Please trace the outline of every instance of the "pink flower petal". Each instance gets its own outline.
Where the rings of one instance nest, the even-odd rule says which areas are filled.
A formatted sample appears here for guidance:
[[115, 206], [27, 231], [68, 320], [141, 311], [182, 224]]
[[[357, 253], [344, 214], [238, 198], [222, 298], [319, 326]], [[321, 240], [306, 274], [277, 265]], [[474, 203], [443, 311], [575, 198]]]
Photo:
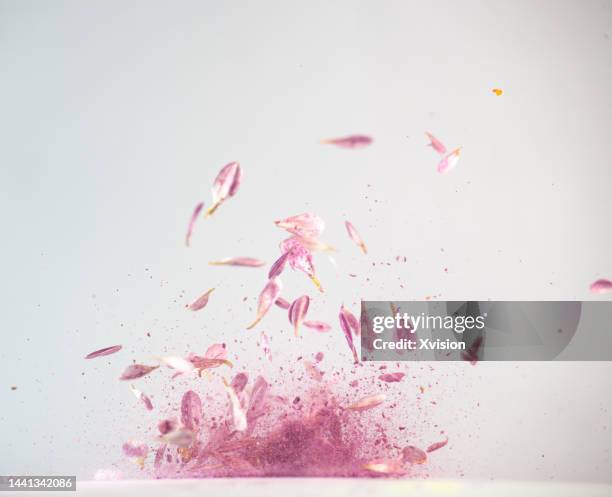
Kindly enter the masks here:
[[265, 379], [261, 376], [258, 376], [256, 379], [252, 389], [249, 401], [248, 411], [249, 417], [256, 417], [264, 408], [267, 397], [269, 386]]
[[321, 382], [323, 378], [323, 374], [318, 368], [315, 364], [308, 360], [304, 360], [303, 363], [306, 370], [309, 375], [314, 381]]
[[279, 296], [282, 288], [281, 280], [277, 277], [270, 279], [260, 294], [258, 301], [258, 307], [256, 319], [247, 329], [251, 329], [257, 325], [275, 302]]
[[305, 321], [304, 320], [303, 325], [309, 328], [323, 333], [328, 332], [331, 330], [331, 326], [328, 324], [323, 322], [317, 321]]
[[342, 305], [339, 317], [340, 325], [353, 356], [356, 365], [359, 361], [358, 355], [354, 344], [353, 339], [352, 327], [350, 323], [350, 319], [347, 317], [347, 313], [350, 314]]
[[446, 153], [447, 149], [446, 148], [435, 136], [428, 132], [424, 132], [430, 141], [429, 147], [430, 145], [437, 153], [441, 154], [441, 155]]
[[211, 288], [205, 293], [197, 299], [191, 304], [187, 306], [188, 309], [192, 311], [196, 311], [200, 310], [205, 307], [208, 303], [209, 298], [210, 294], [214, 291], [214, 288]]
[[230, 401], [232, 415], [234, 427], [235, 430], [241, 432], [247, 430], [247, 420], [246, 413], [242, 406], [239, 398], [237, 394], [230, 384], [223, 380], [224, 385]]
[[281, 297], [278, 297], [275, 303], [277, 306], [283, 309], [289, 309], [290, 305], [290, 304], [288, 301]]
[[268, 278], [271, 279], [280, 275], [283, 271], [287, 261], [289, 254], [288, 252], [282, 254], [273, 264], [270, 269], [268, 274]]
[[361, 250], [365, 254], [367, 254], [367, 248], [363, 240], [352, 223], [346, 220], [345, 224], [348, 234], [351, 239]]
[[404, 463], [417, 464], [423, 464], [427, 461], [427, 457], [426, 453], [422, 450], [416, 447], [412, 446], [406, 446], [402, 451], [402, 459]]
[[461, 150], [461, 146], [451, 152], [440, 161], [437, 168], [438, 173], [442, 174], [450, 171], [455, 168], [458, 162]]
[[153, 406], [151, 401], [149, 397], [145, 394], [139, 390], [137, 389], [132, 385], [130, 385], [130, 388], [138, 400], [140, 400], [144, 405], [147, 410], [153, 410]]
[[343, 314], [350, 329], [354, 336], [360, 336], [361, 329], [359, 321], [354, 314], [347, 309], [343, 304], [341, 307], [341, 314]]
[[227, 347], [225, 343], [217, 343], [208, 347], [204, 355], [204, 358], [209, 359], [220, 359], [222, 360], [227, 358]]
[[237, 192], [241, 179], [241, 170], [240, 165], [236, 162], [231, 162], [222, 168], [215, 180], [212, 189], [213, 203], [212, 207], [208, 209], [207, 216], [212, 215], [221, 204], [228, 198], [233, 196]]
[[295, 235], [308, 239], [313, 239], [319, 237], [324, 230], [325, 224], [321, 218], [311, 213], [306, 213], [275, 221], [276, 226], [281, 228]]
[[146, 458], [149, 450], [147, 445], [139, 441], [131, 440], [123, 444], [122, 449], [123, 453], [128, 457], [133, 458]]
[[303, 295], [295, 300], [291, 305], [288, 312], [289, 322], [294, 325], [294, 332], [295, 336], [299, 336], [299, 327], [304, 318], [307, 313], [309, 307], [310, 299], [307, 295]]
[[270, 344], [269, 339], [265, 332], [263, 331], [262, 330], [260, 337], [260, 346], [264, 354], [268, 361], [272, 362], [272, 356]]
[[283, 241], [281, 244], [281, 250], [283, 253], [288, 255], [287, 261], [292, 269], [304, 272], [313, 282], [322, 293], [323, 291], [321, 285], [316, 276], [311, 253], [297, 238], [293, 237]]
[[377, 459], [366, 463], [361, 467], [373, 473], [384, 475], [393, 475], [400, 476], [406, 474], [406, 470], [403, 465], [401, 461], [390, 459]]
[[122, 349], [122, 345], [115, 345], [113, 346], [112, 346], [97, 350], [93, 352], [92, 352], [85, 356], [85, 359], [91, 359], [104, 356], [110, 355], [115, 353]]
[[148, 374], [160, 366], [150, 366], [139, 364], [134, 364], [127, 367], [124, 371], [119, 379], [124, 381], [128, 380], [132, 380], [140, 378]]
[[448, 437], [446, 440], [439, 442], [437, 442], [429, 446], [426, 450], [427, 453], [430, 453], [441, 448], [442, 448], [448, 444]]
[[333, 139], [327, 139], [322, 141], [323, 144], [329, 144], [337, 146], [342, 148], [355, 149], [362, 148], [369, 145], [374, 141], [371, 137], [363, 135], [352, 135], [344, 137]]
[[378, 406], [382, 404], [386, 399], [385, 394], [375, 394], [377, 395], [368, 396], [360, 399], [356, 402], [347, 407], [347, 409], [355, 411], [362, 411], [370, 409]]
[[600, 279], [590, 284], [590, 291], [595, 294], [602, 294], [612, 292], [612, 281], [605, 279]]
[[247, 385], [248, 381], [248, 374], [242, 372], [235, 375], [231, 382], [231, 386], [237, 394], [241, 393]]
[[181, 357], [175, 356], [168, 356], [158, 359], [163, 363], [170, 368], [175, 370], [180, 373], [184, 374], [191, 373], [195, 369], [194, 365], [191, 361]]
[[379, 376], [379, 380], [390, 383], [397, 382], [399, 382], [404, 378], [405, 374], [400, 372], [395, 372], [397, 373], [386, 373]]
[[183, 426], [195, 432], [199, 429], [203, 418], [202, 403], [200, 397], [193, 390], [189, 390], [182, 396], [181, 407], [181, 421]]
[[158, 429], [161, 435], [167, 434], [168, 433], [174, 430], [178, 427], [178, 423], [176, 419], [174, 418], [169, 418], [171, 419], [166, 419], [159, 422], [158, 425]]
[[211, 265], [228, 266], [251, 267], [260, 267], [266, 264], [265, 262], [255, 258], [247, 257], [236, 257], [230, 258], [223, 259], [219, 261], [215, 261], [208, 263]]
[[204, 206], [204, 202], [199, 202], [196, 206], [191, 216], [186, 235], [185, 240], [185, 245], [189, 248], [194, 225], [202, 210]]
[[196, 438], [196, 434], [191, 430], [187, 428], [183, 427], [178, 427], [178, 428], [159, 437], [159, 441], [180, 447], [189, 447], [195, 442]]

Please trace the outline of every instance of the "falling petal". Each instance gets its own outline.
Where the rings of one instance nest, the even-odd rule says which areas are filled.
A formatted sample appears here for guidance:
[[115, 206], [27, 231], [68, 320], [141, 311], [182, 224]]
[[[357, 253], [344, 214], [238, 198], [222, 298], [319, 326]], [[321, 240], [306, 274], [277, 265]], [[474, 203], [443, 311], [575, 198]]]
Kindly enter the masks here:
[[153, 410], [153, 406], [151, 401], [149, 397], [145, 394], [139, 390], [137, 389], [132, 385], [130, 385], [130, 388], [138, 400], [140, 400], [144, 405], [147, 410]]
[[261, 376], [258, 376], [256, 379], [252, 389], [249, 401], [248, 412], [250, 416], [257, 416], [264, 407], [267, 397], [269, 386], [265, 379]]
[[390, 459], [381, 459], [377, 460], [371, 461], [363, 465], [363, 469], [365, 469], [373, 473], [388, 475], [398, 475], [398, 476], [406, 474], [406, 470], [403, 465], [401, 461]]
[[129, 440], [123, 444], [122, 449], [123, 453], [128, 457], [133, 458], [146, 458], [149, 450], [147, 445], [139, 441]]
[[231, 162], [222, 168], [215, 180], [212, 189], [213, 203], [212, 207], [208, 209], [206, 215], [208, 216], [212, 215], [223, 202], [228, 198], [233, 196], [237, 192], [241, 179], [241, 170], [240, 165], [236, 162]]
[[257, 325], [265, 315], [277, 299], [279, 297], [282, 286], [281, 280], [277, 277], [270, 279], [260, 294], [258, 303], [257, 315], [255, 321], [246, 329], [251, 329]]
[[367, 248], [364, 242], [352, 223], [346, 220], [345, 224], [348, 234], [351, 239], [361, 250], [365, 254], [367, 254]]
[[236, 374], [232, 380], [231, 386], [234, 390], [237, 395], [242, 392], [246, 386], [248, 382], [248, 376], [245, 372], [241, 372]]
[[304, 320], [303, 325], [309, 328], [323, 333], [328, 332], [331, 330], [331, 326], [328, 324], [323, 322], [317, 321], [305, 321]]
[[192, 445], [196, 439], [195, 433], [191, 430], [184, 427], [180, 427], [159, 437], [159, 441], [180, 447], [188, 447]]
[[402, 458], [403, 462], [413, 464], [423, 464], [427, 461], [427, 457], [426, 453], [422, 450], [416, 447], [412, 446], [406, 446], [402, 451]]
[[361, 399], [347, 407], [347, 409], [355, 411], [362, 411], [370, 409], [380, 405], [386, 400], [385, 394], [378, 394], [376, 395], [368, 396]]
[[289, 309], [290, 305], [290, 303], [286, 300], [279, 296], [275, 302], [275, 303], [277, 306], [283, 309]]
[[210, 294], [214, 291], [214, 288], [211, 288], [191, 304], [187, 306], [189, 310], [193, 311], [197, 311], [200, 310], [206, 306], [208, 302]]
[[210, 265], [227, 266], [252, 267], [260, 267], [266, 264], [265, 262], [255, 258], [247, 257], [236, 257], [232, 258], [228, 258], [218, 261], [214, 261], [209, 263]]
[[270, 269], [268, 274], [268, 278], [271, 279], [280, 275], [283, 271], [289, 255], [288, 251], [279, 257], [273, 264]]
[[268, 361], [272, 362], [272, 356], [270, 344], [269, 339], [265, 332], [263, 331], [262, 330], [260, 337], [260, 346], [264, 354]]
[[189, 248], [194, 225], [198, 217], [204, 206], [204, 202], [200, 202], [195, 207], [190, 220], [187, 231], [185, 239], [185, 245]]
[[225, 343], [217, 343], [208, 347], [204, 355], [204, 358], [209, 359], [227, 359], [227, 347]]
[[353, 356], [355, 364], [359, 363], [358, 355], [354, 343], [353, 339], [353, 335], [351, 325], [347, 316], [347, 310], [342, 306], [340, 311], [339, 316], [340, 325]]
[[429, 147], [430, 145], [434, 150], [440, 154], [445, 154], [447, 150], [446, 148], [435, 136], [428, 132], [424, 132], [430, 141]]
[[461, 146], [451, 152], [440, 161], [437, 168], [438, 173], [442, 174], [450, 171], [455, 168], [459, 159], [460, 154], [461, 150]]
[[379, 376], [379, 380], [390, 383], [397, 382], [399, 382], [404, 378], [405, 374], [400, 372], [395, 372], [397, 373], [386, 373]]
[[306, 294], [296, 299], [291, 305], [288, 312], [289, 319], [290, 323], [294, 325], [294, 332], [295, 336], [299, 336], [299, 327], [304, 318], [307, 313], [309, 307], [310, 299]]
[[115, 345], [113, 346], [112, 346], [97, 350], [93, 352], [92, 352], [85, 356], [85, 359], [91, 359], [104, 356], [110, 355], [115, 353], [122, 349], [122, 345]]
[[318, 382], [322, 381], [323, 377], [323, 373], [319, 370], [315, 364], [308, 360], [304, 360], [303, 363], [306, 370], [310, 377], [314, 380]]
[[315, 274], [315, 270], [311, 253], [299, 240], [294, 237], [282, 241], [281, 246], [281, 251], [289, 256], [287, 260], [292, 269], [304, 272], [313, 282], [322, 293], [323, 289]]
[[198, 370], [200, 377], [203, 370], [211, 369], [226, 365], [232, 368], [233, 364], [227, 359], [210, 358], [194, 355], [196, 354], [189, 354], [188, 361], [193, 365], [195, 370]]
[[176, 356], [168, 356], [160, 358], [160, 362], [182, 374], [191, 373], [194, 369], [194, 364], [190, 361], [184, 358]]
[[239, 432], [247, 430], [247, 419], [245, 410], [241, 406], [240, 400], [234, 389], [224, 379], [223, 381], [224, 385], [230, 401], [234, 426], [234, 429]]
[[437, 442], [429, 446], [426, 450], [427, 453], [430, 453], [439, 449], [442, 448], [448, 444], [448, 439], [443, 440], [445, 441]]
[[333, 139], [327, 139], [320, 142], [323, 144], [329, 144], [337, 146], [343, 148], [356, 149], [365, 147], [371, 144], [374, 141], [371, 137], [363, 135], [352, 135], [344, 137]]
[[124, 381], [128, 380], [132, 380], [140, 378], [148, 374], [160, 366], [150, 366], [139, 364], [134, 364], [127, 367], [124, 371], [119, 379]]
[[315, 239], [319, 237], [324, 230], [325, 226], [323, 219], [311, 213], [306, 213], [275, 221], [276, 226], [281, 228], [297, 236], [307, 239]]
[[334, 247], [315, 238], [307, 238], [295, 236], [291, 238], [293, 238], [302, 244], [306, 248], [312, 252], [326, 252], [331, 253], [337, 251]]
[[361, 329], [359, 321], [354, 314], [349, 311], [343, 304], [341, 307], [341, 314], [343, 314], [350, 329], [354, 336], [360, 336]]
[[197, 393], [189, 389], [182, 397], [181, 406], [181, 421], [183, 426], [195, 432], [198, 430], [203, 419], [202, 404], [201, 400]]
[[602, 294], [612, 292], [612, 281], [605, 279], [600, 279], [590, 284], [590, 291], [595, 294]]

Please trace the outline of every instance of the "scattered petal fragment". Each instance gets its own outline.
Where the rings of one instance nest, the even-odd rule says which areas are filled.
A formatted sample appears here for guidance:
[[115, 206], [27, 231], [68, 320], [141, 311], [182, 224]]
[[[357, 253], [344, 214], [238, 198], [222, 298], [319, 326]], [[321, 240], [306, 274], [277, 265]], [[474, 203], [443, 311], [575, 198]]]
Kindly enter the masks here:
[[190, 220], [185, 238], [185, 245], [189, 248], [194, 225], [200, 214], [204, 206], [204, 202], [200, 202], [195, 207]]
[[590, 291], [595, 294], [602, 294], [612, 292], [612, 281], [605, 279], [600, 279], [593, 282], [590, 286]]
[[205, 307], [208, 303], [210, 294], [214, 291], [214, 288], [211, 288], [205, 293], [197, 299], [191, 304], [187, 306], [189, 310], [193, 311], [197, 311], [200, 310]]
[[289, 309], [290, 305], [290, 304], [288, 301], [281, 297], [278, 297], [275, 303], [277, 306], [283, 309]]
[[370, 396], [364, 397], [360, 399], [356, 402], [348, 406], [347, 409], [355, 411], [362, 411], [370, 409], [378, 406], [383, 403], [386, 399], [386, 394], [377, 394]]
[[363, 240], [352, 223], [350, 221], [346, 221], [345, 224], [348, 234], [351, 239], [361, 250], [365, 254], [367, 254], [367, 248]]
[[206, 215], [208, 216], [212, 215], [223, 202], [228, 198], [233, 196], [237, 192], [241, 179], [241, 169], [238, 162], [231, 162], [222, 168], [215, 180], [212, 188], [213, 204], [207, 211]]
[[104, 356], [110, 355], [115, 353], [122, 349], [122, 345], [115, 345], [113, 346], [112, 346], [97, 350], [93, 352], [92, 352], [85, 356], [85, 359], [91, 359]]
[[291, 305], [288, 311], [288, 315], [290, 323], [294, 325], [294, 332], [295, 336], [299, 336], [299, 327], [307, 313], [309, 307], [310, 299], [307, 295], [303, 295], [295, 300]]
[[348, 312], [342, 304], [341, 310], [339, 314], [339, 319], [341, 328], [345, 336], [347, 342], [352, 353], [355, 364], [357, 364], [359, 361], [358, 355], [354, 344], [352, 327], [350, 321], [350, 319], [347, 314]]
[[241, 406], [240, 400], [233, 387], [224, 380], [223, 381], [224, 385], [230, 401], [234, 426], [234, 429], [239, 432], [247, 430], [247, 419], [245, 410]]
[[427, 454], [422, 450], [414, 446], [406, 446], [402, 451], [402, 458], [403, 462], [413, 464], [424, 464], [427, 460]]
[[428, 132], [424, 132], [430, 141], [429, 147], [430, 146], [438, 153], [442, 155], [446, 153], [447, 149], [446, 148], [435, 136]]
[[397, 372], [395, 373], [386, 373], [379, 376], [379, 380], [383, 381], [388, 383], [399, 382], [404, 378], [405, 374], [406, 373]]
[[448, 444], [448, 438], [443, 441], [437, 442], [427, 447], [426, 452], [430, 453], [439, 449], [442, 448]]
[[150, 366], [139, 364], [134, 364], [127, 367], [124, 371], [119, 379], [124, 381], [137, 379], [142, 377], [148, 374], [160, 366]]
[[458, 162], [461, 150], [461, 147], [454, 150], [443, 158], [439, 163], [437, 169], [438, 173], [442, 174], [450, 171], [455, 168]]
[[130, 388], [133, 393], [136, 397], [136, 398], [142, 402], [147, 410], [153, 410], [153, 405], [149, 397], [145, 394], [139, 390], [137, 389], [132, 385], [130, 385]]
[[274, 278], [270, 279], [260, 294], [258, 301], [257, 315], [255, 321], [246, 329], [251, 329], [257, 325], [265, 315], [278, 298], [282, 288], [281, 280], [277, 277]]
[[202, 403], [200, 398], [197, 393], [192, 390], [188, 390], [182, 397], [181, 406], [181, 421], [183, 426], [195, 432], [198, 431], [203, 418]]
[[370, 137], [365, 135], [352, 135], [344, 137], [324, 140], [320, 143], [334, 145], [343, 148], [354, 149], [363, 148], [371, 144], [374, 140]]
[[319, 332], [323, 333], [328, 332], [331, 330], [331, 326], [328, 324], [323, 322], [317, 321], [305, 321], [304, 320], [303, 325], [311, 329], [313, 329]]
[[269, 339], [265, 332], [263, 331], [262, 330], [260, 337], [260, 346], [264, 354], [268, 361], [272, 362], [272, 356], [270, 344]]
[[190, 360], [177, 356], [167, 356], [160, 358], [160, 361], [170, 368], [175, 370], [180, 373], [185, 374], [192, 372], [194, 369], [194, 364]]
[[191, 430], [184, 427], [180, 427], [159, 437], [159, 441], [180, 447], [187, 447], [193, 444], [196, 439], [195, 433]]
[[260, 267], [265, 265], [264, 261], [255, 258], [247, 257], [236, 257], [232, 258], [228, 258], [218, 261], [214, 261], [209, 263], [210, 265], [225, 266], [253, 267]]

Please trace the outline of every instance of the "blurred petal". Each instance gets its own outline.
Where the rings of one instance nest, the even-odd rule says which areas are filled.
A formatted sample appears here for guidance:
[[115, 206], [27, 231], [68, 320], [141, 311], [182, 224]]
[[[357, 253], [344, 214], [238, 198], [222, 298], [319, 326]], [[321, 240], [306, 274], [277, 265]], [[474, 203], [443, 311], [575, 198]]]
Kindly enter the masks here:
[[193, 431], [197, 431], [199, 428], [203, 418], [202, 402], [197, 393], [189, 389], [182, 397], [181, 406], [181, 421], [183, 426]]
[[281, 228], [295, 235], [308, 239], [318, 238], [324, 230], [325, 226], [324, 221], [319, 217], [311, 213], [306, 213], [275, 221], [276, 226]]
[[430, 141], [429, 147], [430, 145], [434, 150], [440, 154], [445, 154], [447, 150], [446, 148], [435, 136], [428, 132], [424, 132]]
[[242, 407], [238, 396], [232, 386], [228, 384], [224, 379], [223, 382], [230, 401], [234, 426], [234, 429], [239, 432], [247, 430], [247, 419], [245, 410]]
[[294, 333], [297, 337], [299, 333], [299, 327], [304, 318], [307, 313], [309, 307], [310, 299], [307, 295], [303, 295], [295, 300], [291, 305], [288, 312], [289, 319], [290, 323], [294, 325]]
[[113, 346], [112, 346], [97, 350], [93, 352], [92, 352], [85, 356], [85, 359], [91, 359], [104, 356], [113, 354], [117, 352], [122, 349], [122, 345], [115, 345]]
[[379, 459], [368, 462], [362, 466], [363, 468], [371, 472], [379, 474], [390, 475], [396, 475], [398, 476], [406, 474], [406, 470], [403, 465], [401, 461], [389, 459]]
[[129, 380], [137, 379], [142, 377], [148, 374], [152, 371], [158, 368], [160, 366], [150, 366], [138, 364], [134, 364], [127, 367], [124, 371], [119, 379], [124, 381]]
[[269, 339], [265, 332], [263, 331], [262, 330], [260, 337], [260, 346], [264, 354], [268, 361], [272, 362], [272, 356], [270, 344]]
[[405, 374], [400, 372], [395, 372], [397, 373], [386, 373], [379, 376], [379, 380], [390, 383], [397, 382], [399, 382], [404, 378]]
[[323, 374], [318, 368], [315, 364], [308, 360], [304, 360], [303, 363], [306, 370], [309, 375], [314, 381], [321, 382], [323, 378]]
[[236, 162], [231, 162], [222, 168], [215, 180], [212, 189], [213, 203], [212, 207], [208, 209], [207, 216], [212, 215], [221, 204], [228, 198], [233, 196], [237, 192], [241, 179], [241, 170], [240, 165]]
[[347, 409], [355, 411], [362, 411], [370, 409], [378, 406], [382, 404], [386, 399], [385, 394], [378, 394], [376, 395], [368, 396], [361, 399], [347, 407]]
[[283, 309], [289, 309], [290, 305], [290, 303], [286, 300], [279, 296], [275, 302], [275, 303], [277, 306]]
[[356, 149], [365, 147], [371, 144], [374, 141], [371, 137], [363, 135], [352, 135], [333, 139], [327, 139], [322, 141], [323, 144], [329, 144], [337, 146], [343, 148]]
[[219, 261], [215, 261], [208, 263], [211, 265], [229, 266], [252, 267], [260, 267], [266, 264], [265, 262], [255, 258], [245, 257], [237, 257], [233, 258], [229, 258], [223, 259]]
[[227, 359], [227, 347], [225, 343], [217, 343], [208, 347], [204, 355], [205, 359]]
[[361, 250], [365, 254], [367, 254], [367, 248], [364, 242], [352, 223], [346, 220], [345, 224], [348, 234], [351, 239]]
[[193, 311], [197, 311], [200, 310], [205, 307], [208, 303], [209, 298], [210, 294], [214, 291], [214, 288], [211, 288], [191, 304], [187, 306], [189, 310]]
[[429, 446], [426, 450], [427, 453], [429, 453], [439, 449], [442, 448], [448, 444], [448, 439], [445, 440], [440, 442], [437, 442]]
[[137, 389], [132, 385], [130, 385], [130, 388], [137, 399], [141, 401], [144, 405], [147, 410], [153, 410], [153, 406], [151, 401], [149, 397], [145, 394], [139, 390]]
[[612, 281], [605, 279], [600, 279], [590, 284], [590, 292], [597, 294], [602, 294], [612, 292]]
[[148, 446], [142, 442], [133, 440], [130, 440], [123, 444], [122, 449], [123, 453], [128, 457], [133, 458], [145, 458], [148, 454]]
[[413, 464], [423, 464], [427, 461], [427, 457], [426, 453], [422, 450], [416, 447], [412, 446], [406, 446], [402, 451], [402, 458], [403, 462]]
[[459, 147], [443, 158], [439, 163], [437, 169], [438, 173], [442, 174], [448, 172], [456, 167], [457, 163], [458, 163], [459, 157], [461, 151], [461, 147]]
[[242, 372], [235, 375], [231, 382], [231, 386], [237, 394], [241, 393], [247, 385], [248, 381], [248, 374]]
[[331, 330], [331, 326], [328, 324], [323, 322], [317, 321], [305, 321], [304, 320], [303, 325], [307, 327], [315, 330], [319, 332], [328, 332]]
[[192, 362], [184, 358], [176, 356], [168, 356], [160, 358], [160, 362], [164, 363], [167, 366], [181, 373], [189, 373], [194, 370], [194, 366]]
[[200, 202], [195, 207], [190, 220], [187, 231], [185, 239], [185, 245], [189, 248], [194, 225], [200, 214], [204, 206], [204, 202]]
[[258, 307], [256, 319], [247, 329], [251, 329], [257, 325], [275, 302], [279, 296], [282, 288], [281, 280], [277, 277], [270, 279], [260, 294], [258, 302]]
[[353, 340], [353, 332], [350, 320], [346, 315], [351, 313], [342, 306], [340, 311], [339, 316], [340, 325], [353, 356], [356, 365], [359, 361], [358, 356]]
[[180, 427], [159, 437], [159, 441], [180, 447], [188, 447], [192, 445], [195, 441], [196, 437], [195, 433], [191, 430], [184, 427]]

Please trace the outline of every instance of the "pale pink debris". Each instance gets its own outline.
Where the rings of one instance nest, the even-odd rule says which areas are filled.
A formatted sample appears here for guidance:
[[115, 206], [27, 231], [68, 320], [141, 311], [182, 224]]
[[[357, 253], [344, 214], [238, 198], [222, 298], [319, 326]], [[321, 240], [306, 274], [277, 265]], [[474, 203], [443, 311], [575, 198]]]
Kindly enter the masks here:
[[323, 322], [317, 321], [304, 321], [303, 324], [304, 326], [322, 333], [328, 332], [331, 330], [331, 326], [328, 324]]
[[405, 374], [406, 373], [397, 372], [395, 373], [386, 373], [379, 376], [379, 380], [383, 381], [388, 383], [399, 382], [404, 378]]
[[192, 390], [188, 390], [182, 397], [181, 406], [181, 421], [183, 426], [193, 431], [198, 431], [203, 419], [202, 403], [200, 398], [197, 393]]
[[307, 295], [303, 295], [295, 300], [291, 305], [288, 311], [289, 322], [294, 325], [294, 332], [295, 336], [299, 336], [299, 327], [307, 313], [309, 307], [310, 299]]
[[314, 363], [308, 360], [304, 360], [303, 363], [306, 370], [310, 377], [314, 380], [318, 382], [321, 382], [323, 378], [323, 374]]
[[223, 259], [219, 261], [213, 261], [209, 263], [210, 265], [227, 266], [252, 267], [260, 267], [265, 265], [265, 262], [259, 259], [254, 258], [250, 257], [235, 257]]
[[360, 249], [364, 254], [367, 254], [367, 248], [363, 240], [352, 223], [350, 221], [346, 221], [345, 224], [348, 234], [351, 239]]
[[222, 168], [215, 180], [212, 188], [213, 204], [207, 211], [207, 216], [212, 215], [223, 202], [228, 198], [234, 196], [240, 186], [241, 176], [241, 169], [239, 163], [235, 162], [231, 162]]
[[137, 399], [141, 401], [147, 410], [153, 410], [153, 406], [152, 402], [148, 396], [139, 390], [137, 389], [132, 385], [130, 385], [130, 388], [133, 393], [136, 397]]
[[119, 379], [124, 381], [137, 379], [142, 377], [148, 374], [160, 366], [150, 366], [139, 364], [134, 364], [127, 367], [122, 374]]
[[264, 331], [262, 331], [260, 337], [260, 346], [264, 354], [268, 361], [272, 362], [272, 354], [271, 349], [270, 342], [268, 337]]
[[132, 458], [143, 459], [147, 457], [149, 449], [147, 445], [139, 441], [129, 440], [123, 444], [122, 449], [123, 453], [128, 457]]
[[194, 311], [198, 311], [205, 307], [208, 303], [210, 295], [214, 290], [214, 288], [211, 288], [205, 293], [197, 299], [194, 302], [187, 306], [189, 310]]
[[183, 427], [179, 427], [174, 430], [164, 434], [159, 437], [159, 441], [180, 447], [187, 447], [193, 444], [196, 439], [195, 433], [191, 430], [187, 428]]
[[311, 252], [296, 238], [292, 237], [283, 241], [281, 244], [281, 251], [285, 254], [287, 254], [287, 261], [292, 269], [304, 272], [313, 282], [318, 289], [322, 292], [323, 290], [319, 281], [316, 276]]
[[442, 155], [446, 153], [447, 149], [446, 148], [435, 136], [428, 132], [424, 132], [430, 141], [429, 147], [430, 146], [438, 153]]
[[239, 398], [233, 387], [224, 380], [223, 381], [224, 385], [230, 401], [233, 422], [235, 430], [241, 432], [247, 430], [247, 418], [245, 410], [242, 406]]
[[276, 226], [284, 229], [294, 235], [308, 239], [315, 239], [319, 237], [324, 230], [325, 226], [323, 219], [311, 213], [306, 213], [289, 217], [285, 219], [275, 221]]
[[373, 473], [387, 475], [393, 475], [400, 476], [406, 474], [406, 470], [401, 461], [396, 460], [392, 459], [379, 459], [368, 462], [363, 465], [363, 469], [365, 469]]
[[590, 286], [590, 292], [597, 294], [602, 294], [612, 292], [612, 281], [605, 279], [600, 279], [593, 282]]
[[458, 162], [461, 150], [461, 146], [444, 157], [439, 163], [437, 169], [438, 173], [442, 174], [450, 171], [455, 168]]
[[270, 279], [260, 294], [258, 301], [258, 307], [255, 321], [246, 328], [251, 329], [258, 324], [278, 298], [282, 288], [282, 283], [278, 276]]
[[348, 406], [347, 409], [355, 411], [362, 411], [370, 409], [378, 406], [382, 404], [386, 399], [386, 394], [377, 394], [375, 395], [367, 396], [360, 399], [356, 402]]
[[278, 297], [275, 303], [280, 308], [288, 310], [290, 306], [290, 304], [288, 301], [281, 297]]
[[426, 452], [429, 453], [439, 449], [442, 448], [448, 444], [448, 438], [443, 441], [437, 442], [427, 447]]
[[427, 460], [427, 454], [422, 450], [414, 446], [406, 446], [402, 451], [402, 458], [403, 462], [413, 464], [424, 464]]
[[189, 222], [187, 232], [185, 238], [185, 246], [189, 247], [195, 223], [199, 216], [204, 206], [204, 202], [200, 202], [195, 207]]
[[352, 135], [333, 139], [327, 139], [322, 141], [323, 144], [329, 144], [337, 146], [343, 148], [356, 149], [365, 147], [371, 144], [374, 140], [370, 137], [365, 135]]
[[352, 353], [355, 364], [357, 364], [359, 361], [358, 355], [354, 344], [352, 328], [348, 318], [347, 317], [347, 311], [342, 304], [341, 310], [339, 314], [339, 319], [341, 328], [345, 336], [347, 342]]
[[85, 359], [91, 359], [104, 356], [110, 355], [115, 353], [122, 349], [122, 345], [113, 345], [115, 346], [106, 347], [92, 352], [85, 356]]

